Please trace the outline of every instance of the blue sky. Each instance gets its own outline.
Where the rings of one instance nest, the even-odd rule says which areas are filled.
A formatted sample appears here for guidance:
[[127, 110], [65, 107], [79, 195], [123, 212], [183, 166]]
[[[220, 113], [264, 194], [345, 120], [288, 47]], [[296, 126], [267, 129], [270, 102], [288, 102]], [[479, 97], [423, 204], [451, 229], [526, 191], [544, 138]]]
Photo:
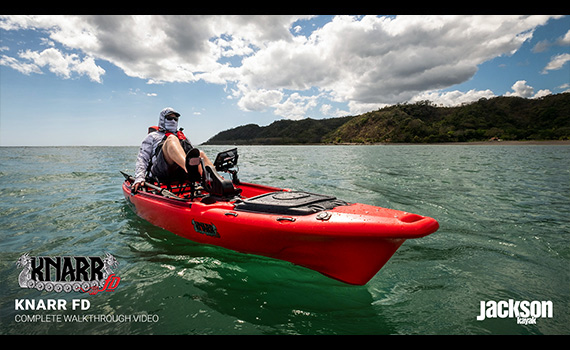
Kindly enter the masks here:
[[428, 100], [440, 105], [454, 105], [496, 96], [512, 95], [530, 98], [570, 91], [570, 18], [566, 16], [419, 16], [114, 16], [19, 16], [0, 16], [0, 146], [32, 145], [139, 145], [149, 125], [155, 125], [162, 107], [173, 107], [182, 114], [179, 124], [196, 145], [224, 130], [249, 123], [266, 125], [278, 119], [325, 118], [358, 114], [392, 104]]

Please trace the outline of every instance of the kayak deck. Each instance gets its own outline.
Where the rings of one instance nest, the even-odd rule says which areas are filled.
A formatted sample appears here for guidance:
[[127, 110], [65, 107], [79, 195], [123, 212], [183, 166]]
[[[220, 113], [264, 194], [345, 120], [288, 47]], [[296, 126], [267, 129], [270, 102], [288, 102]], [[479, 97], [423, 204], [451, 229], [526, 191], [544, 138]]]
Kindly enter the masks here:
[[[214, 245], [244, 253], [261, 255], [290, 262], [319, 272], [332, 278], [351, 284], [362, 285], [367, 283], [386, 263], [406, 239], [420, 238], [438, 230], [438, 223], [434, 219], [404, 212], [357, 203], [347, 203], [332, 197], [309, 194], [255, 184], [240, 183], [241, 196], [232, 200], [220, 200], [207, 196], [184, 199], [185, 193], [176, 188], [169, 189], [180, 198], [170, 198], [158, 193], [142, 192], [132, 195], [129, 180], [123, 183], [124, 196], [137, 215], [155, 225], [195, 242]], [[271, 202], [281, 200], [288, 201], [314, 200], [311, 207], [290, 205], [277, 205]]]

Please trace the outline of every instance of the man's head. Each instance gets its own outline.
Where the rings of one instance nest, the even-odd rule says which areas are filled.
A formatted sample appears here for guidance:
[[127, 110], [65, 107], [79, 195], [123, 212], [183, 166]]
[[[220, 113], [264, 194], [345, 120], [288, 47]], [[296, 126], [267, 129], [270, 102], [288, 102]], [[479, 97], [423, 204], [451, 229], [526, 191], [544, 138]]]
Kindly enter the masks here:
[[159, 120], [159, 126], [165, 130], [171, 132], [175, 133], [178, 128], [178, 119], [181, 115], [172, 108], [168, 107], [163, 109], [160, 113]]

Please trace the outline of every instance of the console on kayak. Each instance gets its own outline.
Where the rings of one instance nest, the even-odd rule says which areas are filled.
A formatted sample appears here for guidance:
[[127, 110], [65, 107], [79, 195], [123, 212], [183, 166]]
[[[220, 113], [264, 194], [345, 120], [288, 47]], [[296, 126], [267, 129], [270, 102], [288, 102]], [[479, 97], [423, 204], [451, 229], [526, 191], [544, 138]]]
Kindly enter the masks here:
[[234, 168], [237, 166], [238, 156], [239, 158], [238, 152], [236, 148], [222, 152], [218, 153], [218, 154], [214, 162], [214, 165], [217, 171], [222, 171], [231, 174], [232, 181], [235, 185], [239, 185], [239, 180], [237, 176], [238, 170]]

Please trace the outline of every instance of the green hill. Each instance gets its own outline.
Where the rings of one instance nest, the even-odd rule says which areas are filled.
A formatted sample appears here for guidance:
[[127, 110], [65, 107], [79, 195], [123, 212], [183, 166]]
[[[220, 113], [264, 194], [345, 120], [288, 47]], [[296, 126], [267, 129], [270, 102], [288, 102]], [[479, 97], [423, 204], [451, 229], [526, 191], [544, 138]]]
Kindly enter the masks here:
[[307, 119], [297, 121], [281, 120], [264, 127], [251, 124], [221, 132], [206, 142], [206, 144], [310, 144], [333, 143], [426, 143], [483, 141], [495, 138], [506, 140], [570, 140], [570, 93], [563, 93], [536, 99], [528, 99], [517, 97], [498, 97], [490, 99], [482, 99], [473, 103], [456, 107], [438, 107], [427, 101], [410, 104], [398, 104], [355, 116], [319, 120]]
[[343, 117], [318, 120], [308, 118], [299, 121], [285, 120], [276, 121], [266, 127], [261, 127], [255, 124], [249, 124], [221, 132], [207, 141], [205, 144], [264, 144], [317, 144], [323, 142], [323, 135], [327, 134], [336, 130], [350, 120], [353, 117]]

